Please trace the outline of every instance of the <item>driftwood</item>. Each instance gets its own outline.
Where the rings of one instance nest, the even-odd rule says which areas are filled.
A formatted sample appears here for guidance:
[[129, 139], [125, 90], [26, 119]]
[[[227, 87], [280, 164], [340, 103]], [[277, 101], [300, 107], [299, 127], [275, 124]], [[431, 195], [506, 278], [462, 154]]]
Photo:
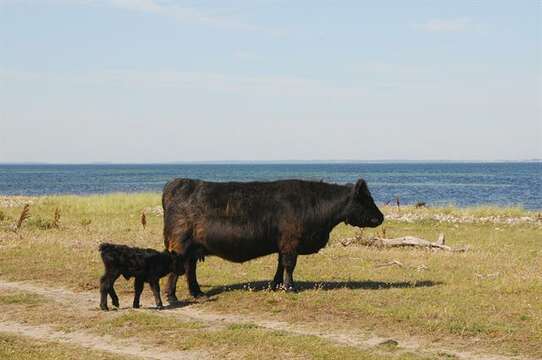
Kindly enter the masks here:
[[384, 263], [380, 263], [375, 265], [376, 268], [380, 268], [392, 266], [397, 266], [401, 268], [410, 268], [420, 272], [427, 270], [428, 270], [428, 266], [424, 264], [422, 264], [415, 266], [411, 266], [405, 265], [399, 261], [397, 260], [392, 260]]
[[431, 242], [427, 240], [412, 236], [407, 236], [396, 238], [392, 238], [390, 239], [382, 237], [374, 237], [366, 239], [354, 238], [347, 238], [340, 241], [343, 246], [347, 246], [355, 241], [363, 245], [381, 247], [416, 247], [436, 249], [455, 252], [463, 252], [467, 250], [467, 247], [459, 248], [455, 248], [445, 245], [445, 237], [442, 232], [436, 242]]

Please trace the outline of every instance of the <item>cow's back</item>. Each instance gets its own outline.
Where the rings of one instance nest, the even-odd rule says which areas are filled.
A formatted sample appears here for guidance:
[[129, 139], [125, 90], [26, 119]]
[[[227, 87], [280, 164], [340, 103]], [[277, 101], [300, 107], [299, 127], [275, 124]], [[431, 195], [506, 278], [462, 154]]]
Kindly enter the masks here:
[[307, 209], [317, 208], [319, 196], [329, 189], [330, 184], [292, 180], [287, 180], [268, 182], [225, 182], [221, 183], [187, 179], [176, 179], [166, 185], [163, 194], [165, 243], [168, 249], [183, 253], [186, 244], [182, 241], [191, 241], [193, 246], [201, 246], [210, 253], [230, 260], [239, 262], [276, 252], [278, 238], [285, 227], [293, 228], [302, 227], [305, 221]]

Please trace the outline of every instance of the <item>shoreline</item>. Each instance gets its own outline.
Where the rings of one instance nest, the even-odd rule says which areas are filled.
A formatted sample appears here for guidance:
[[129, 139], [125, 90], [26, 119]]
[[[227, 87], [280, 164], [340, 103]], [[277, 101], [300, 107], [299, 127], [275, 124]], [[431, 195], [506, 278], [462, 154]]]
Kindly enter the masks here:
[[[412, 223], [423, 221], [433, 221], [441, 223], [451, 223], [455, 224], [466, 223], [485, 223], [514, 225], [519, 224], [531, 224], [542, 225], [542, 210], [529, 210], [519, 206], [502, 206], [491, 204], [482, 204], [474, 206], [462, 207], [453, 205], [441, 206], [434, 206], [428, 205], [420, 207], [410, 204], [406, 204], [399, 207], [393, 205], [377, 204], [386, 216], [386, 220], [401, 222]], [[48, 200], [63, 201], [72, 201], [76, 199], [96, 199], [101, 198], [105, 201], [118, 200], [125, 198], [140, 198], [150, 202], [155, 202], [156, 206], [146, 206], [140, 210], [151, 215], [162, 216], [163, 212], [160, 203], [161, 194], [157, 192], [135, 192], [128, 193], [84, 194], [23, 196], [19, 195], [0, 195], [0, 209], [6, 209], [21, 208], [25, 205], [38, 206]]]

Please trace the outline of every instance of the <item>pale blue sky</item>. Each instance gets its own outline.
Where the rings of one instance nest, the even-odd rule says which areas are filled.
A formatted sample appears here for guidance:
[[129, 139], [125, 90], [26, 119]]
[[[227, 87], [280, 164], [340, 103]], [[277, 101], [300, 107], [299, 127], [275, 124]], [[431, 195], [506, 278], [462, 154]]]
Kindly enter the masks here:
[[0, 0], [0, 162], [95, 162], [151, 162], [227, 160], [356, 159], [477, 160], [542, 158], [542, 4], [539, 0], [487, 1], [290, 1], [268, 0], [172, 1], [148, 0]]

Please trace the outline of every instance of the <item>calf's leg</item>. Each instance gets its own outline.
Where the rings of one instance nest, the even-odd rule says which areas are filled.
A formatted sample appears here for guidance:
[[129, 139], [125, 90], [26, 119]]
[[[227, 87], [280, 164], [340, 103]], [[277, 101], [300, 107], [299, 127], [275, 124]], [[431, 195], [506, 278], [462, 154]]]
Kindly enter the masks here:
[[119, 303], [118, 298], [115, 292], [113, 287], [116, 280], [120, 274], [114, 270], [106, 270], [105, 274], [100, 278], [100, 293], [101, 297], [100, 302], [100, 308], [105, 311], [109, 310], [107, 304], [107, 295], [109, 294], [112, 298], [112, 302], [114, 306], [118, 307]]
[[105, 311], [109, 310], [107, 304], [107, 297], [109, 288], [108, 287], [108, 276], [109, 275], [105, 274], [100, 278], [100, 309]]
[[156, 306], [158, 309], [162, 309], [164, 307], [163, 306], [160, 295], [160, 287], [159, 282], [157, 279], [153, 279], [153, 280], [149, 282], [149, 284], [153, 293], [155, 300]]
[[139, 308], [140, 306], [140, 297], [143, 290], [144, 284], [144, 280], [141, 278], [136, 277], [135, 279], [134, 286], [135, 293], [133, 303], [133, 308]]
[[116, 293], [113, 285], [120, 275], [120, 274], [117, 273], [113, 279], [112, 279], [110, 288], [109, 289], [109, 294], [112, 300], [112, 305], [118, 308], [120, 307], [119, 300], [119, 299]]

